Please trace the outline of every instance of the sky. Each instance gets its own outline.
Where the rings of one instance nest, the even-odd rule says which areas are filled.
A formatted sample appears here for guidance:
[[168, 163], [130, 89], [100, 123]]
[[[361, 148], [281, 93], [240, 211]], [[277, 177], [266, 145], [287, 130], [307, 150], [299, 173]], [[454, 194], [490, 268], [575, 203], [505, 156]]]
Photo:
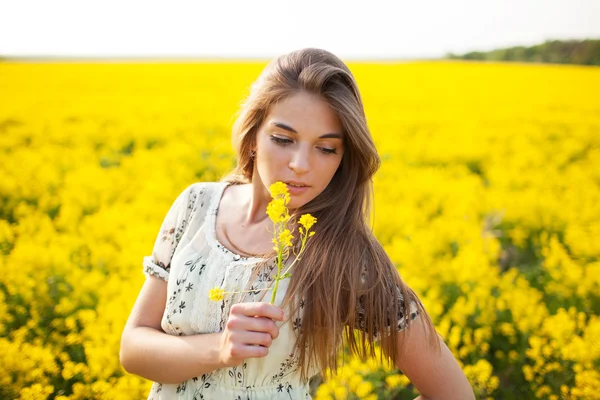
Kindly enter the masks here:
[[321, 47], [347, 59], [382, 58], [395, 59], [440, 57], [448, 52], [459, 53], [476, 50], [483, 51], [518, 45], [534, 45], [550, 39], [567, 39], [600, 38], [600, 0], [387, 0], [344, 0], [195, 0], [147, 1], [131, 0], [55, 0], [0, 0], [0, 56], [30, 57], [35, 56], [101, 57], [214, 58], [266, 58], [304, 47]]

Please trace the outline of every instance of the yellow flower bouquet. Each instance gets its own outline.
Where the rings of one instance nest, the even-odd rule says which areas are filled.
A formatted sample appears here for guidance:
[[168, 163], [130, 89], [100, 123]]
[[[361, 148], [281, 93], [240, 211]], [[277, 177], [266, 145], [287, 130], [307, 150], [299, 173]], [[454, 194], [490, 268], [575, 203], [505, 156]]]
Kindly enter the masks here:
[[[279, 281], [291, 277], [290, 270], [300, 257], [305, 248], [308, 238], [313, 236], [315, 232], [310, 230], [318, 220], [310, 214], [303, 214], [298, 221], [300, 238], [300, 248], [293, 262], [284, 270], [285, 262], [289, 257], [294, 237], [288, 226], [291, 217], [287, 206], [290, 200], [289, 190], [284, 182], [276, 182], [269, 187], [272, 198], [267, 207], [267, 214], [273, 223], [273, 248], [276, 252], [277, 269], [277, 273], [274, 279], [274, 286], [271, 299], [270, 304], [274, 304], [279, 286]], [[240, 291], [226, 292], [222, 289], [218, 287], [214, 287], [209, 293], [210, 300], [215, 301], [219, 301], [223, 299], [225, 294], [237, 293], [241, 293], [246, 291]]]

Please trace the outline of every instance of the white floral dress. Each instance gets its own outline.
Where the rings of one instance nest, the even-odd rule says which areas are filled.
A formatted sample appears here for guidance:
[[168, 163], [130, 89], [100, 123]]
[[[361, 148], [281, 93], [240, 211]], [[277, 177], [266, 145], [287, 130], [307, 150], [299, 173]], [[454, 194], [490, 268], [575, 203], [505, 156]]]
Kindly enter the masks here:
[[[243, 302], [268, 301], [271, 297], [271, 290], [266, 290], [225, 296], [224, 300], [217, 302], [209, 300], [209, 290], [217, 285], [227, 291], [265, 288], [270, 287], [277, 269], [274, 260], [244, 257], [232, 252], [219, 243], [216, 236], [216, 217], [221, 197], [228, 182], [199, 182], [190, 185], [178, 196], [165, 217], [154, 245], [152, 255], [143, 258], [143, 273], [147, 276], [152, 275], [168, 281], [167, 301], [160, 327], [169, 335], [188, 335], [223, 332], [232, 304]], [[241, 366], [218, 369], [178, 384], [154, 383], [148, 396], [148, 400], [171, 399], [310, 399], [308, 380], [301, 380], [297, 356], [291, 355], [296, 339], [296, 332], [301, 326], [302, 314], [278, 323], [280, 334], [272, 343], [267, 356], [260, 358], [248, 358]], [[281, 305], [289, 280], [280, 281], [275, 304]], [[310, 371], [310, 376], [319, 372], [314, 366]]]

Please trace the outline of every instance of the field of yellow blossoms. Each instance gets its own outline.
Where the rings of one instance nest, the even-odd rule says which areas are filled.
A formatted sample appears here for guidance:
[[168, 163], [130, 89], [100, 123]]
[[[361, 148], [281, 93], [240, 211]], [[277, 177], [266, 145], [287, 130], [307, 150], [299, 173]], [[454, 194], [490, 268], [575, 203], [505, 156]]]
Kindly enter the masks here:
[[[368, 120], [384, 163], [376, 178], [375, 231], [407, 283], [420, 295], [438, 330], [463, 367], [479, 399], [600, 399], [600, 68], [590, 67], [452, 62], [417, 62], [409, 63], [351, 64], [364, 96]], [[266, 63], [71, 63], [0, 63], [0, 399], [144, 399], [152, 383], [123, 371], [118, 357], [121, 332], [143, 280], [142, 257], [150, 253], [160, 225], [175, 196], [192, 182], [218, 180], [233, 166], [230, 131], [238, 104]], [[374, 362], [351, 359], [338, 374], [315, 387], [316, 399], [413, 399], [417, 394], [402, 373]]]

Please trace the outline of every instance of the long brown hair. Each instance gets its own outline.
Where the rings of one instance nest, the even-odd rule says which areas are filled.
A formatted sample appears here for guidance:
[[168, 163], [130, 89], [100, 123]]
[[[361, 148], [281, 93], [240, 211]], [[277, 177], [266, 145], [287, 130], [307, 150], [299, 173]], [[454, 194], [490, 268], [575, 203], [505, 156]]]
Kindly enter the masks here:
[[[348, 67], [335, 55], [322, 49], [306, 48], [283, 55], [270, 62], [252, 86], [249, 95], [243, 103], [233, 127], [233, 139], [237, 154], [237, 166], [225, 180], [238, 184], [251, 182], [254, 171], [254, 160], [250, 153], [255, 146], [257, 131], [267, 117], [271, 105], [301, 91], [320, 95], [340, 117], [344, 131], [344, 154], [339, 167], [326, 189], [310, 202], [296, 210], [294, 215], [309, 213], [317, 217], [316, 234], [308, 243], [300, 261], [295, 265], [282, 307], [289, 305], [293, 315], [299, 311], [299, 299], [303, 300], [302, 328], [297, 338], [295, 349], [307, 349], [299, 352], [299, 363], [303, 380], [308, 376], [308, 366], [317, 361], [318, 368], [336, 371], [338, 352], [345, 342], [351, 351], [363, 359], [376, 354], [374, 345], [378, 338], [385, 357], [396, 365], [398, 350], [402, 350], [404, 334], [411, 322], [410, 303], [414, 300], [431, 344], [439, 349], [435, 328], [417, 296], [402, 280], [396, 268], [373, 233], [369, 223], [373, 191], [372, 178], [381, 163], [367, 125], [362, 100], [355, 79]], [[407, 325], [401, 334], [396, 329], [400, 313], [405, 316]], [[357, 311], [359, 304], [365, 310], [360, 321]]]

